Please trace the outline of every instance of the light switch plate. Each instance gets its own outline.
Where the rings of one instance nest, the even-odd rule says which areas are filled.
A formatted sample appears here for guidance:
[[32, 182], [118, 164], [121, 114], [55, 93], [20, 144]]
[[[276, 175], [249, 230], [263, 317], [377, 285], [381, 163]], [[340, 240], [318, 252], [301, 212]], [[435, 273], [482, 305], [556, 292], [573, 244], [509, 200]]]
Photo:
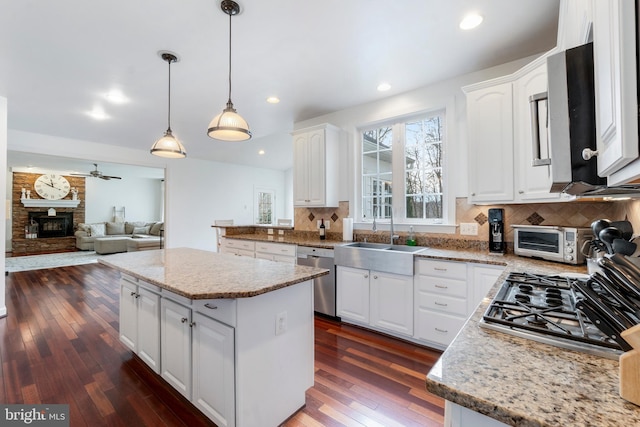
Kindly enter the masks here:
[[478, 235], [478, 224], [476, 223], [460, 223], [460, 234], [463, 235]]

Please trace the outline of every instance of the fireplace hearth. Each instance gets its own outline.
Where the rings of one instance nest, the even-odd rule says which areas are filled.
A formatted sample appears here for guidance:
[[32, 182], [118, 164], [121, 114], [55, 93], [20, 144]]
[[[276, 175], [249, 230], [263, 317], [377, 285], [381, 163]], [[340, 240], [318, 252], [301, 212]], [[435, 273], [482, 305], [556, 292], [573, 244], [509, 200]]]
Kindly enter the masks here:
[[37, 238], [41, 238], [73, 236], [73, 212], [59, 212], [54, 216], [49, 216], [47, 211], [43, 212], [29, 212], [28, 218], [29, 224], [38, 224]]

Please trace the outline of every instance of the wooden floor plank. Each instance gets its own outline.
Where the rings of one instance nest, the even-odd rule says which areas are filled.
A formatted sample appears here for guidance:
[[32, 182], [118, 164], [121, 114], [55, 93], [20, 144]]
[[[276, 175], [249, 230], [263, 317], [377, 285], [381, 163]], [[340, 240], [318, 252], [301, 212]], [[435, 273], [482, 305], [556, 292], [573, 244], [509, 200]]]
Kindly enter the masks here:
[[[143, 426], [184, 427], [213, 426], [215, 425], [119, 342], [119, 274], [113, 270], [97, 264], [13, 273], [6, 278], [8, 316], [0, 320], [0, 403], [69, 403], [71, 426]], [[426, 392], [423, 378], [439, 357], [440, 352], [318, 316], [315, 321], [315, 385], [306, 393], [306, 406], [283, 423], [282, 427], [407, 426], [443, 426], [444, 401]]]

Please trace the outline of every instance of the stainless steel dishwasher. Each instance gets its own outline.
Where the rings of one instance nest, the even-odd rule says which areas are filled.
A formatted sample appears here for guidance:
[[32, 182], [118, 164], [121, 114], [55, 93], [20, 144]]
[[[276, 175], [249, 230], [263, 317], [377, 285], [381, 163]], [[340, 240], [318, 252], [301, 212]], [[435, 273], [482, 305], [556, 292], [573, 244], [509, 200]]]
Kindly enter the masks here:
[[331, 273], [314, 279], [314, 310], [319, 313], [329, 316], [336, 317], [336, 287], [334, 257], [334, 251], [331, 249], [297, 246], [297, 264], [302, 265], [328, 269]]

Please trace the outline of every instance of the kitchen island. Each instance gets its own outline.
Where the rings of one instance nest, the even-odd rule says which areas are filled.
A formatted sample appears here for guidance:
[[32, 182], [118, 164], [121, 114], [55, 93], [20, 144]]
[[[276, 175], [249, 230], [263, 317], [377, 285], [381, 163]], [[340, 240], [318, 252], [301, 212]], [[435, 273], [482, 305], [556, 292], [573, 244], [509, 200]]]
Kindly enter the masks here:
[[327, 270], [185, 248], [113, 254], [98, 261], [120, 271], [120, 339], [150, 367], [218, 425], [231, 426], [251, 426], [278, 425], [305, 405], [305, 392], [314, 382], [313, 301], [312, 279], [327, 274]]
[[[512, 271], [524, 271], [536, 274], [556, 274], [566, 271], [576, 271], [575, 267], [509, 256], [503, 258], [506, 270], [427, 376], [426, 387], [428, 391], [446, 399], [445, 426], [500, 426], [504, 425], [523, 426], [621, 426], [640, 425], [640, 407], [626, 401], [619, 396], [619, 361], [563, 349], [480, 327], [479, 322], [490, 301], [498, 290], [505, 277]], [[465, 255], [442, 251], [441, 256], [463, 260]], [[430, 256], [438, 256], [437, 250]]]

